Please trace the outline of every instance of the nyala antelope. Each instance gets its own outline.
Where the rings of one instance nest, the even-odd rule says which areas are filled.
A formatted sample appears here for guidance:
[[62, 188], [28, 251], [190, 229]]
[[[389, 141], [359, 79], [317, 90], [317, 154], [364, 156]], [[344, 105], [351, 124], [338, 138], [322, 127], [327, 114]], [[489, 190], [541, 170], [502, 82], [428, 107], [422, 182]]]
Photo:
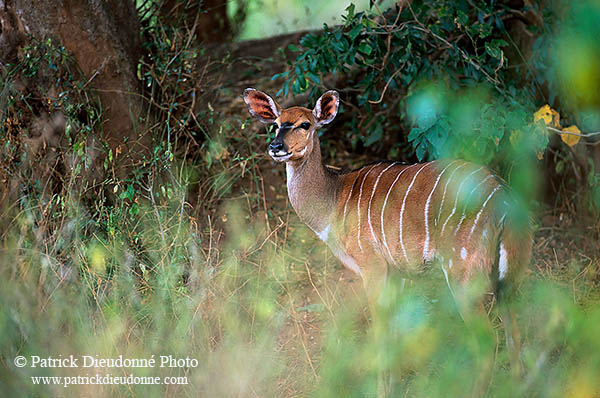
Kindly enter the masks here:
[[[329, 90], [319, 98], [313, 110], [302, 107], [281, 108], [275, 100], [263, 92], [248, 87], [243, 95], [252, 115], [262, 122], [275, 126], [276, 136], [269, 146], [269, 154], [276, 162], [285, 162], [289, 199], [298, 216], [310, 227], [344, 265], [362, 278], [372, 311], [389, 272], [397, 272], [404, 278], [414, 278], [433, 266], [440, 266], [451, 292], [466, 286], [476, 277], [483, 277], [490, 292], [495, 293], [501, 285], [504, 290], [514, 288], [530, 259], [532, 240], [529, 220], [518, 219], [512, 208], [514, 201], [504, 183], [487, 168], [461, 160], [441, 160], [409, 165], [386, 161], [371, 164], [348, 173], [335, 173], [323, 165], [317, 130], [335, 119], [339, 105], [339, 94]], [[512, 313], [508, 310], [503, 319], [506, 329], [507, 343], [513, 364], [518, 367], [519, 341]]]

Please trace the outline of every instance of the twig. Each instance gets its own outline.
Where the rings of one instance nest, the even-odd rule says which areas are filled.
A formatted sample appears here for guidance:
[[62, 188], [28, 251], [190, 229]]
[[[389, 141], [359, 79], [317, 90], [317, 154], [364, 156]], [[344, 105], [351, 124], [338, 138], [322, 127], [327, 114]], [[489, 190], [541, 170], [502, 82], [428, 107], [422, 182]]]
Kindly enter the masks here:
[[369, 100], [369, 103], [373, 104], [377, 104], [381, 102], [382, 101], [387, 90], [389, 86], [389, 85], [394, 78], [403, 68], [404, 64], [402, 64], [394, 73], [388, 80], [385, 86], [379, 99], [376, 101]]
[[577, 133], [568, 131], [560, 130], [556, 128], [550, 126], [546, 126], [547, 129], [556, 133], [560, 134], [564, 134], [573, 135], [586, 138], [587, 137], [599, 136], [600, 132], [584, 133]]
[[327, 303], [321, 294], [319, 290], [313, 281], [311, 273], [307, 262], [305, 262], [305, 266], [309, 280], [310, 283], [317, 294], [321, 300], [323, 304], [327, 309], [330, 314], [332, 319], [336, 319], [332, 311], [330, 306]]
[[[379, 13], [383, 19], [386, 25], [381, 26], [387, 33], [388, 37], [387, 38], [387, 49], [385, 54], [383, 58], [380, 70], [384, 69], [387, 63], [388, 58], [391, 51], [392, 29], [388, 28], [388, 24], [387, 20], [380, 9], [375, 2], [374, 4]], [[402, 6], [399, 7], [398, 13], [392, 25], [391, 25], [393, 29], [397, 24], [402, 11]], [[402, 28], [405, 27], [403, 23]]]
[[111, 56], [110, 55], [105, 58], [100, 66], [93, 74], [89, 79], [82, 87], [82, 89], [87, 87], [89, 83], [91, 83], [94, 78], [102, 71], [108, 61], [109, 60], [113, 57]]
[[[473, 61], [471, 57], [462, 49], [457, 46], [455, 47], [460, 53], [464, 59], [479, 71], [484, 74], [487, 79], [494, 84], [495, 88], [500, 91], [501, 82], [496, 79], [486, 72], [484, 68], [480, 65]], [[408, 6], [410, 11], [415, 21], [419, 25], [414, 28], [423, 32], [431, 35], [443, 43], [449, 48], [453, 48], [452, 44], [447, 40], [435, 33], [429, 29], [422, 23], [418, 19], [411, 6], [409, 1]]]

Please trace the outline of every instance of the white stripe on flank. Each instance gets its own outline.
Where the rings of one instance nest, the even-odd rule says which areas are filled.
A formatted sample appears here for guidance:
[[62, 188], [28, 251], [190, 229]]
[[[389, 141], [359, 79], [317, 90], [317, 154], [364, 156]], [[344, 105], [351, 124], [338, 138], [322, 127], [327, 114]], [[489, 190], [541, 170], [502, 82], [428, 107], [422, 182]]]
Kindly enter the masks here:
[[387, 243], [384, 226], [384, 214], [388, 198], [394, 186], [404, 172], [413, 167], [417, 164], [408, 166], [401, 170], [397, 175], [387, 192], [382, 209], [381, 216], [381, 227], [382, 231], [383, 243], [388, 253], [390, 260], [394, 263], [394, 259], [391, 253], [391, 251]]
[[500, 249], [499, 268], [499, 280], [503, 279], [507, 271], [508, 266], [507, 259], [507, 252], [504, 247], [503, 243], [501, 241], [500, 245]]
[[425, 261], [431, 260], [431, 258], [428, 252], [429, 250], [429, 242], [430, 238], [429, 235], [428, 214], [430, 202], [436, 188], [442, 176], [447, 169], [458, 160], [454, 160], [445, 167], [438, 176], [432, 189], [427, 199], [424, 212], [425, 226], [426, 238], [424, 244], [423, 253], [423, 257]]
[[495, 177], [492, 175], [488, 175], [485, 179], [480, 182], [469, 194], [465, 201], [465, 204], [464, 204], [461, 218], [455, 230], [454, 234], [456, 235], [458, 232], [463, 222], [466, 218], [466, 213], [467, 203], [469, 199], [477, 189], [489, 179]]
[[363, 169], [359, 170], [351, 187], [350, 193], [349, 194], [345, 202], [343, 216], [343, 224], [342, 224], [345, 228], [345, 221], [346, 217], [347, 209], [348, 204], [353, 192], [353, 189], [356, 183], [356, 182], [360, 176], [362, 170]]
[[439, 209], [434, 225], [438, 225], [443, 210], [443, 206], [445, 201], [446, 192], [449, 185], [453, 176], [460, 168], [464, 167], [468, 163], [463, 163], [453, 170], [446, 181]]
[[373, 198], [374, 197], [377, 186], [382, 175], [389, 169], [395, 165], [396, 165], [396, 162], [393, 162], [380, 173], [377, 178], [372, 191], [368, 206], [368, 222], [374, 243], [377, 243], [377, 239], [375, 235], [371, 220], [371, 206]]
[[455, 214], [458, 201], [462, 187], [469, 179], [472, 175], [478, 172], [484, 168], [480, 166], [480, 168], [474, 171], [467, 175], [467, 176], [460, 184], [458, 188], [456, 193], [456, 197], [454, 203], [453, 208], [450, 215], [448, 217], [444, 223], [442, 227], [441, 234], [443, 234], [445, 227], [452, 216]]
[[405, 205], [406, 199], [417, 177], [423, 169], [434, 162], [422, 164], [421, 167], [415, 174], [405, 193], [402, 204], [400, 213], [399, 222], [399, 237], [400, 243], [406, 262], [408, 263], [408, 259], [406, 250], [403, 241], [403, 214], [405, 209]]
[[498, 185], [497, 185], [495, 189], [493, 189], [487, 198], [482, 205], [481, 209], [480, 210], [477, 214], [469, 234], [467, 240], [468, 241], [471, 237], [476, 227], [480, 217], [484, 210], [488, 202], [495, 193], [502, 186]]
[[369, 170], [364, 176], [360, 186], [359, 194], [357, 204], [358, 223], [358, 227], [357, 240], [360, 251], [363, 251], [362, 245], [360, 239], [361, 224], [360, 207], [360, 201], [362, 196], [363, 186], [370, 172], [372, 172], [374, 168], [380, 166], [381, 162], [377, 164], [372, 166]]

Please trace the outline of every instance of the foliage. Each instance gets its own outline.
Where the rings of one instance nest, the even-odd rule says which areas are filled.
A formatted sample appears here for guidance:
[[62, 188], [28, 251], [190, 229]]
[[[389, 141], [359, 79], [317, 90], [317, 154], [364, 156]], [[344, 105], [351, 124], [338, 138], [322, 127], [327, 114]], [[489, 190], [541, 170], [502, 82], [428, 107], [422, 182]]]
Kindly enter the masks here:
[[[3, 225], [0, 276], [0, 356], [8, 367], [0, 366], [0, 387], [4, 394], [14, 397], [41, 396], [86, 396], [92, 387], [96, 396], [191, 396], [201, 391], [208, 396], [240, 396], [250, 389], [264, 396], [274, 396], [274, 379], [280, 371], [270, 349], [276, 346], [274, 326], [281, 323], [282, 315], [276, 311], [274, 278], [278, 277], [276, 264], [283, 265], [270, 250], [255, 250], [261, 243], [247, 219], [232, 216], [231, 222], [244, 233], [237, 236], [234, 244], [207, 251], [199, 243], [203, 231], [179, 209], [185, 192], [176, 192], [171, 200], [145, 206], [137, 215], [138, 226], [126, 231], [136, 235], [137, 251], [132, 251], [128, 236], [123, 233], [104, 235], [96, 231], [90, 235], [89, 224], [96, 222], [75, 199], [66, 204], [68, 209], [67, 221], [56, 234], [63, 236], [62, 248], [40, 239], [35, 206], [19, 211], [3, 211], [0, 221]], [[11, 365], [17, 355], [59, 358], [90, 356], [98, 358], [155, 358], [157, 365], [150, 368], [83, 368], [81, 358], [77, 369], [29, 367], [18, 368]], [[32, 376], [94, 376], [97, 372], [102, 375], [123, 376], [179, 377], [186, 382], [178, 385], [119, 385], [91, 386], [87, 383], [48, 385], [33, 383]], [[195, 359], [197, 364], [176, 367], [158, 366], [161, 355]], [[257, 273], [253, 265], [269, 263], [270, 274]], [[116, 219], [120, 232], [126, 225]], [[245, 257], [246, 261], [236, 260], [235, 253]]]
[[481, 163], [491, 164], [495, 156], [508, 153], [524, 156], [543, 152], [548, 142], [548, 135], [540, 126], [530, 122], [531, 116], [519, 103], [511, 99], [495, 98], [485, 91], [468, 89], [455, 91], [451, 93], [441, 85], [433, 85], [417, 90], [415, 94], [407, 98], [407, 113], [414, 126], [408, 136], [408, 141], [413, 143], [418, 158], [422, 160], [427, 152], [432, 158], [449, 157], [468, 159]]
[[[0, 76], [0, 83], [2, 87], [2, 109], [0, 109], [0, 122], [3, 127], [1, 131], [3, 140], [18, 136], [18, 127], [31, 119], [32, 115], [38, 115], [44, 112], [54, 114], [60, 111], [66, 118], [65, 134], [69, 145], [81, 155], [85, 148], [85, 141], [89, 133], [98, 129], [100, 118], [97, 100], [85, 90], [85, 85], [80, 72], [64, 47], [51, 40], [41, 42], [34, 42], [24, 47], [21, 61], [12, 65], [6, 65]], [[23, 93], [14, 86], [15, 81], [34, 79], [42, 85], [52, 89], [53, 95], [46, 102], [42, 102], [40, 93], [30, 92]], [[10, 146], [10, 141], [5, 143]], [[26, 160], [22, 157], [20, 161]], [[37, 138], [32, 136], [27, 138]]]
[[[551, 64], [545, 77], [556, 88], [560, 96], [555, 105], [560, 112], [572, 115], [570, 119], [571, 124], [578, 126], [585, 132], [595, 132], [583, 135], [596, 147], [600, 141], [600, 71], [600, 26], [598, 22], [600, 15], [600, 4], [596, 1], [583, 1], [572, 4], [560, 1], [557, 16], [559, 20], [557, 24], [556, 31], [551, 40], [541, 43], [549, 54], [569, 54], [558, 58]], [[583, 160], [572, 154], [569, 158], [577, 164], [577, 168], [581, 170], [583, 183], [587, 182], [584, 201], [587, 206], [596, 216], [600, 214], [600, 186], [597, 182], [600, 178], [599, 164], [597, 154]]]
[[[101, 142], [101, 109], [95, 95], [86, 87], [87, 81], [75, 65], [73, 60], [64, 48], [51, 39], [41, 42], [32, 38], [30, 43], [24, 47], [20, 62], [3, 66], [0, 77], [2, 96], [0, 114], [0, 147], [0, 175], [3, 185], [3, 200], [16, 196], [20, 207], [33, 209], [32, 219], [44, 227], [40, 237], [51, 242], [61, 249], [66, 237], [48, 233], [64, 222], [69, 202], [87, 191], [86, 200], [91, 212], [99, 208], [105, 197], [92, 188], [98, 156], [104, 149]], [[34, 88], [24, 90], [26, 84]]]
[[[457, 143], [449, 154], [488, 162], [499, 151], [500, 141], [510, 134], [510, 130], [500, 128], [505, 124], [501, 115], [471, 113], [467, 120], [462, 116], [458, 119], [450, 114], [457, 108], [469, 105], [464, 101], [455, 108], [453, 102], [464, 97], [455, 95], [459, 90], [474, 102], [486, 102], [486, 108], [497, 109], [501, 105], [508, 114], [517, 109], [523, 117], [518, 123], [527, 124], [527, 112], [532, 111], [531, 97], [517, 98], [517, 83], [507, 72], [508, 61], [502, 49], [507, 45], [503, 19], [514, 11], [500, 3], [477, 1], [475, 8], [462, 1], [450, 2], [421, 1], [408, 3], [405, 8], [388, 10], [384, 13], [355, 13], [354, 6], [348, 6], [344, 26], [326, 27], [323, 34], [310, 34], [301, 39], [301, 48], [291, 48], [300, 52], [291, 71], [282, 74], [286, 79], [282, 91], [285, 96], [291, 91], [296, 94], [308, 90], [313, 97], [323, 84], [322, 78], [330, 73], [352, 79], [350, 87], [356, 94], [356, 105], [364, 111], [359, 122], [351, 124], [357, 127], [370, 126], [361, 140], [368, 146], [381, 141], [381, 131], [392, 129], [397, 120], [394, 116], [408, 111], [415, 125], [409, 137], [420, 160], [428, 153], [432, 158], [448, 152], [445, 143], [459, 131], [471, 131], [476, 124], [478, 138], [475, 148], [465, 144], [473, 137], [462, 137], [463, 144]], [[539, 136], [537, 150], [546, 143]], [[507, 123], [512, 127], [516, 118]], [[432, 84], [424, 84], [434, 80], [438, 81]]]
[[[347, 313], [339, 315], [326, 340], [323, 375], [318, 387], [318, 397], [337, 397], [341, 392], [348, 397], [362, 397], [376, 392], [378, 365], [390, 371], [395, 396], [424, 397], [471, 396], [478, 376], [482, 374], [481, 362], [485, 357], [485, 349], [490, 350], [494, 359], [493, 379], [485, 392], [475, 395], [493, 397], [570, 396], [594, 396], [600, 389], [594, 370], [600, 360], [597, 350], [591, 349], [598, 346], [598, 340], [591, 334], [593, 323], [600, 320], [600, 312], [593, 306], [584, 311], [570, 300], [568, 291], [553, 284], [537, 280], [528, 282], [518, 303], [521, 335], [525, 344], [522, 354], [523, 363], [527, 371], [523, 380], [518, 381], [510, 376], [505, 352], [502, 348], [494, 354], [494, 349], [504, 346], [502, 329], [486, 329], [486, 320], [482, 318], [473, 320], [469, 331], [456, 314], [452, 299], [442, 288], [432, 301], [432, 294], [424, 295], [422, 287], [413, 287], [386, 305], [384, 316], [389, 330], [395, 330], [380, 341], [372, 336], [358, 336], [350, 332], [355, 326]], [[579, 351], [586, 344], [590, 348]]]

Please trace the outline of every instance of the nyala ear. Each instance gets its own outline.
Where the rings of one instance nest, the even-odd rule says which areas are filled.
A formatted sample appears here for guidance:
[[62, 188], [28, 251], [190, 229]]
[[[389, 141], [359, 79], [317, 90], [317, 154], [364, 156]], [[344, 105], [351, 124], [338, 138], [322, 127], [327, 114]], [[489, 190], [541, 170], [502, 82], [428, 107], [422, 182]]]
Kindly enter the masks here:
[[244, 90], [244, 100], [248, 106], [251, 114], [263, 123], [273, 123], [279, 116], [281, 111], [281, 107], [268, 95], [252, 88], [248, 88]]
[[337, 113], [339, 106], [339, 95], [335, 90], [330, 90], [325, 93], [319, 98], [313, 111], [313, 114], [316, 120], [318, 125], [322, 125], [330, 123], [335, 117]]

